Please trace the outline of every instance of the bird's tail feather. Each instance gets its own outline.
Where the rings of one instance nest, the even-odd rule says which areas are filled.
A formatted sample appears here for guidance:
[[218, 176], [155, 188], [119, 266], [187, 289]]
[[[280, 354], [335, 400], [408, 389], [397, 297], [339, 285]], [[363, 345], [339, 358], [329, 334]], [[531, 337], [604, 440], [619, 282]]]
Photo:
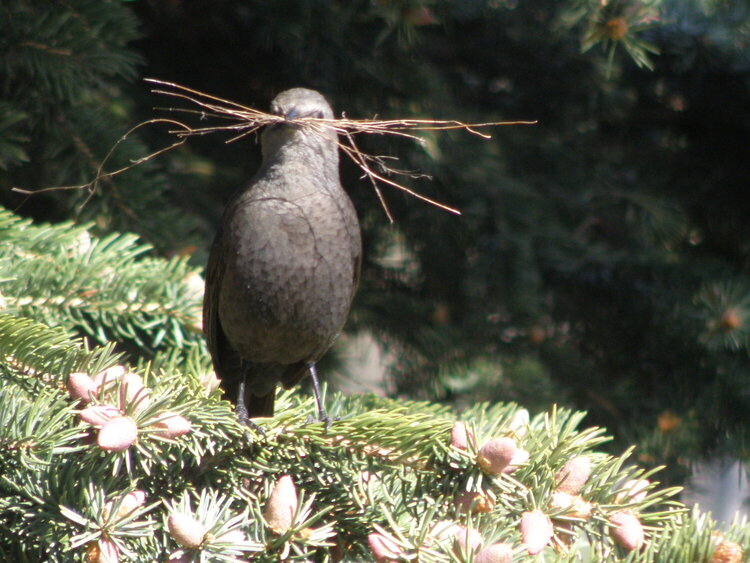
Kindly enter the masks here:
[[262, 417], [270, 417], [274, 415], [275, 390], [273, 390], [265, 395], [257, 396], [250, 394], [247, 403], [248, 416], [251, 418]]

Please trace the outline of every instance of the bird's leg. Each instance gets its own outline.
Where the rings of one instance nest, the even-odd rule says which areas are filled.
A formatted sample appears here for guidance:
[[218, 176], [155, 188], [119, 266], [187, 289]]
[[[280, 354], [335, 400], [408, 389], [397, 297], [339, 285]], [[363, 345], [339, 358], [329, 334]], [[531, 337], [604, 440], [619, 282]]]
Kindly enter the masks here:
[[313, 391], [316, 402], [318, 414], [317, 422], [324, 422], [327, 430], [330, 427], [332, 420], [327, 414], [324, 407], [319, 384], [316, 367], [314, 362], [310, 362], [308, 366], [313, 386]]
[[243, 360], [241, 365], [242, 377], [238, 386], [238, 393], [235, 411], [241, 425], [246, 426], [261, 434], [265, 434], [264, 430], [250, 419], [246, 404], [246, 395], [247, 375], [249, 367], [249, 363]]
[[241, 366], [242, 375], [238, 387], [238, 396], [237, 396], [235, 412], [241, 425], [248, 425], [250, 420], [245, 401], [245, 393], [247, 378], [248, 362], [243, 360]]

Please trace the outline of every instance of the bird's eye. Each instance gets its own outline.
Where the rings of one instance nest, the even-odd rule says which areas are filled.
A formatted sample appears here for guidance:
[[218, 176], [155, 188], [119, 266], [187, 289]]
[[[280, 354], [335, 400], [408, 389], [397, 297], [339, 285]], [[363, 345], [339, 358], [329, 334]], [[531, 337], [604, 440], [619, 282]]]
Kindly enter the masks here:
[[311, 113], [311, 117], [318, 119], [322, 119], [324, 118], [324, 114], [322, 110], [316, 110]]

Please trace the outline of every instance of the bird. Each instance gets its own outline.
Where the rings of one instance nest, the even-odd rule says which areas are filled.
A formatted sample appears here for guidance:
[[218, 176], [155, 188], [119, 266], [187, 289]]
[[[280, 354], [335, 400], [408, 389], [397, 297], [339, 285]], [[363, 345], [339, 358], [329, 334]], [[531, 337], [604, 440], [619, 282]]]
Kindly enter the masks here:
[[235, 411], [241, 423], [254, 425], [250, 419], [273, 416], [277, 384], [289, 389], [310, 373], [319, 420], [330, 424], [321, 396], [316, 365], [337, 338], [346, 322], [359, 281], [362, 250], [361, 235], [356, 209], [340, 182], [337, 133], [332, 128], [303, 126], [302, 118], [333, 119], [335, 115], [325, 97], [314, 89], [294, 88], [279, 93], [271, 103], [271, 113], [282, 118], [264, 128], [260, 136], [262, 163], [250, 183], [228, 203], [208, 256], [203, 311], [204, 332], [215, 372], [220, 380], [225, 398], [236, 401]]

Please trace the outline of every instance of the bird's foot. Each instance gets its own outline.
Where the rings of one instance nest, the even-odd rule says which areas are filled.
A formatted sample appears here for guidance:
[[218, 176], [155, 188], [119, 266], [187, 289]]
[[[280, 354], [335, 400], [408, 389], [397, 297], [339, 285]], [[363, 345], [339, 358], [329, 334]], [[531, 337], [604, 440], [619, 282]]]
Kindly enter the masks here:
[[314, 396], [317, 408], [317, 421], [312, 416], [308, 416], [307, 424], [314, 422], [323, 422], [325, 425], [325, 430], [328, 431], [332, 423], [335, 419], [331, 418], [326, 412], [318, 378], [316, 367], [314, 361], [308, 364], [309, 372], [312, 380]]
[[236, 412], [239, 422], [242, 426], [246, 426], [257, 433], [265, 436], [265, 430], [250, 419], [247, 409], [244, 405], [241, 404], [236, 407]]
[[305, 424], [314, 424], [322, 422], [325, 426], [325, 430], [328, 431], [334, 421], [340, 420], [340, 417], [330, 417], [325, 411], [319, 412], [317, 418], [312, 415], [308, 415], [306, 419]]

